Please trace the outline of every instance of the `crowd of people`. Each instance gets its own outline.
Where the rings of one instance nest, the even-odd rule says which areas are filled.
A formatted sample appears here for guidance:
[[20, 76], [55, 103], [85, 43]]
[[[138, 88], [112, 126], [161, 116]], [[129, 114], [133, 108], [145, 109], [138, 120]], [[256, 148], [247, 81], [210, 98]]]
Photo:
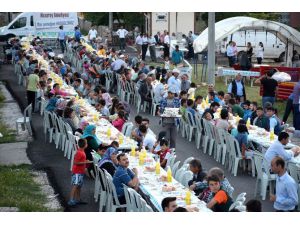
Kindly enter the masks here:
[[[52, 50], [47, 48], [39, 38], [34, 38], [31, 42], [32, 48], [45, 59], [49, 61], [50, 70], [62, 77], [63, 81], [74, 88], [79, 96], [85, 99], [101, 113], [101, 117], [110, 121], [115, 128], [121, 131], [126, 121], [130, 121], [130, 107], [127, 102], [110, 95], [116, 93], [117, 83], [120, 79], [123, 88], [127, 85], [134, 86], [141, 98], [141, 104], [149, 103], [147, 107], [150, 111], [154, 101], [158, 103], [158, 107], [154, 109], [157, 115], [163, 114], [165, 108], [178, 108], [182, 115], [182, 120], [186, 121], [192, 119], [186, 117], [186, 111], [190, 112], [195, 119], [196, 114], [200, 113], [203, 120], [207, 120], [215, 126], [232, 134], [238, 141], [244, 158], [250, 155], [252, 151], [249, 147], [247, 121], [268, 131], [274, 131], [278, 138], [266, 152], [265, 157], [268, 161], [271, 170], [279, 175], [277, 193], [271, 197], [275, 209], [285, 211], [295, 210], [297, 204], [296, 199], [297, 191], [286, 186], [286, 183], [281, 181], [281, 177], [288, 179], [289, 183], [295, 186], [293, 181], [285, 171], [285, 163], [293, 156], [297, 156], [300, 152], [299, 148], [294, 148], [291, 154], [285, 153], [284, 147], [288, 142], [289, 135], [284, 130], [282, 121], [277, 114], [275, 99], [277, 83], [272, 77], [274, 70], [269, 71], [266, 76], [259, 78], [255, 83], [263, 85], [264, 89], [262, 107], [253, 101], [247, 99], [245, 86], [239, 74], [229, 85], [227, 93], [215, 90], [214, 85], [208, 85], [207, 96], [196, 95], [196, 84], [189, 81], [188, 76], [181, 73], [176, 67], [171, 70], [165, 61], [164, 68], [149, 66], [143, 61], [149, 44], [147, 35], [138, 36], [136, 42], [142, 55], [142, 61], [139, 57], [124, 55], [124, 40], [127, 31], [121, 28], [118, 32], [121, 45], [121, 51], [106, 48], [101, 44], [91, 51], [80, 40], [80, 34], [76, 32], [74, 38], [66, 38], [61, 31], [58, 36], [63, 53], [68, 48], [72, 49], [82, 61], [82, 72], [76, 71], [71, 63], [54, 55]], [[92, 149], [97, 151], [99, 159], [99, 167], [105, 169], [112, 176], [120, 202], [125, 202], [123, 184], [138, 190], [139, 183], [137, 170], [128, 168], [129, 164], [127, 155], [123, 153], [118, 153], [118, 142], [114, 142], [105, 147], [95, 134], [96, 127], [81, 119], [87, 112], [77, 104], [75, 97], [60, 89], [60, 85], [54, 82], [48, 74], [49, 70], [44, 70], [38, 62], [32, 55], [32, 50], [23, 50], [16, 38], [13, 42], [15, 50], [14, 61], [21, 66], [26, 82], [28, 104], [32, 104], [35, 110], [35, 100], [40, 97], [48, 97], [47, 111], [54, 112], [70, 125], [74, 134], [81, 138], [78, 142], [78, 150], [75, 156], [73, 169], [72, 182], [73, 187], [69, 206], [75, 206], [81, 203], [80, 194], [85, 167], [87, 167], [89, 176], [94, 177], [92, 162]], [[207, 173], [202, 168], [200, 160], [195, 159], [190, 162], [190, 169], [195, 176], [189, 183], [191, 189], [214, 211], [228, 211], [232, 201], [233, 188], [220, 168], [212, 168]], [[164, 118], [162, 122], [163, 127], [157, 138], [151, 130], [149, 119], [139, 115], [134, 118], [135, 126], [130, 136], [138, 143], [139, 149], [146, 149], [159, 157], [161, 167], [165, 168], [170, 155], [176, 146], [178, 119]], [[299, 101], [300, 81], [294, 88], [293, 101], [295, 134], [300, 133], [299, 120]], [[165, 59], [169, 58], [169, 33], [165, 31], [163, 40], [161, 35], [153, 36], [153, 43], [163, 43], [165, 51]], [[163, 200], [162, 207], [164, 211], [180, 211], [174, 202], [176, 198]], [[261, 210], [260, 204], [254, 200], [248, 202], [247, 209], [252, 210]], [[176, 48], [172, 57], [173, 65], [177, 64], [183, 56]], [[109, 91], [105, 87], [108, 72], [113, 73], [113, 81]], [[235, 129], [228, 121], [231, 116], [241, 117]], [[97, 32], [90, 31], [88, 37], [92, 45], [97, 36]], [[201, 108], [203, 101], [208, 101], [210, 107], [201, 112]], [[214, 119], [214, 115], [221, 106], [220, 119]], [[285, 202], [290, 196], [293, 200], [287, 207]], [[234, 63], [234, 59], [230, 59], [230, 63]]]

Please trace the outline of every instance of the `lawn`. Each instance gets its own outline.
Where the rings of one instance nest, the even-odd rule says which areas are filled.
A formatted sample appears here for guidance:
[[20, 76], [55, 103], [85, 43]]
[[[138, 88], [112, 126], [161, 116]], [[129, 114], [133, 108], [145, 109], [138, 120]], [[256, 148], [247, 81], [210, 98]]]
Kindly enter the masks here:
[[[0, 137], [0, 144], [3, 143], [10, 143], [15, 142], [16, 138], [16, 135], [14, 130], [8, 129], [8, 128], [2, 120], [2, 116], [0, 113], [0, 132], [3, 136], [4, 137]], [[3, 101], [4, 103], [5, 98], [1, 92], [0, 90], [0, 109], [3, 105]]]
[[33, 176], [30, 172], [30, 165], [22, 165], [20, 166], [0, 166], [0, 207], [18, 207], [21, 212], [32, 212], [49, 211], [44, 205], [46, 202], [46, 197], [41, 193], [41, 189], [39, 185], [34, 182]]

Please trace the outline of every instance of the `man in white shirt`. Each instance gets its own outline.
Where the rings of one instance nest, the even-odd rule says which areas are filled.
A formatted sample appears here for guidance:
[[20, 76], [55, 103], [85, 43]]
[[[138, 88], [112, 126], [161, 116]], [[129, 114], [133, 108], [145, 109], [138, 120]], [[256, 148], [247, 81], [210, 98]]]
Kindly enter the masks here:
[[156, 41], [153, 35], [150, 35], [149, 40], [149, 47], [150, 55], [152, 62], [156, 62], [156, 54], [155, 49]]
[[66, 34], [64, 30], [63, 31], [63, 26], [61, 26], [63, 25], [59, 26], [59, 30], [60, 29], [58, 33], [58, 40], [60, 43], [61, 48], [62, 52], [63, 53], [64, 53], [66, 46]]
[[169, 46], [170, 46], [170, 42], [169, 31], [168, 33], [165, 29], [164, 34], [165, 34], [164, 37], [164, 45], [163, 43], [164, 49], [164, 58], [169, 57], [170, 53]]
[[148, 35], [145, 33], [144, 32], [142, 39], [142, 60], [145, 61], [146, 53], [148, 49]]
[[154, 98], [156, 103], [160, 103], [160, 102], [163, 98], [166, 92], [164, 87], [165, 81], [165, 80], [163, 77], [160, 81], [160, 83], [155, 86], [154, 91]]
[[139, 58], [140, 56], [143, 42], [142, 37], [142, 33], [140, 33], [137, 37], [135, 41], [136, 46], [138, 55]]
[[95, 26], [91, 26], [93, 27], [89, 30], [88, 36], [88, 40], [90, 41], [94, 41], [92, 40], [96, 39], [97, 35], [97, 29], [96, 31]]
[[124, 57], [124, 55], [120, 55], [118, 59], [111, 64], [111, 66], [112, 70], [116, 72], [116, 71], [120, 70], [122, 66], [127, 67], [127, 65], [124, 60], [125, 55]]
[[150, 150], [152, 150], [154, 145], [155, 145], [156, 141], [156, 139], [155, 135], [151, 134], [148, 130], [146, 126], [142, 124], [142, 126], [141, 124], [139, 128], [141, 135], [142, 133], [143, 138], [142, 145], [143, 146], [147, 149]]
[[292, 151], [287, 151], [283, 148], [289, 143], [289, 134], [285, 132], [281, 132], [278, 137], [278, 140], [273, 143], [267, 150], [264, 157], [267, 162], [268, 166], [271, 167], [271, 161], [277, 156], [281, 157], [282, 159], [286, 161], [290, 161], [293, 157], [295, 157], [299, 155], [300, 151], [299, 147], [295, 147], [290, 150]]
[[235, 63], [235, 54], [233, 45], [233, 41], [230, 41], [227, 47], [226, 52], [229, 62], [229, 66], [232, 67]]
[[125, 51], [125, 40], [126, 36], [128, 33], [128, 31], [121, 26], [120, 29], [116, 30], [118, 31], [116, 32], [119, 37], [120, 44], [120, 48], [121, 52], [123, 50], [124, 53]]
[[172, 76], [168, 79], [168, 87], [172, 87], [174, 88], [177, 95], [178, 97], [181, 90], [181, 82], [178, 78], [180, 72], [179, 70], [175, 68], [172, 72]]

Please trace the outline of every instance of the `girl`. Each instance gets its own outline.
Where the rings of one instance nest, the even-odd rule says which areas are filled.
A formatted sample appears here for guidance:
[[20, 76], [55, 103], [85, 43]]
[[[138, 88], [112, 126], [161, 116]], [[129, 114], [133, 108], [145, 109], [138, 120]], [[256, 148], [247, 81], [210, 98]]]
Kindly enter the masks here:
[[121, 132], [122, 132], [122, 130], [123, 126], [126, 121], [125, 117], [125, 113], [123, 110], [118, 112], [118, 116], [117, 119], [112, 122], [112, 125], [116, 128]]

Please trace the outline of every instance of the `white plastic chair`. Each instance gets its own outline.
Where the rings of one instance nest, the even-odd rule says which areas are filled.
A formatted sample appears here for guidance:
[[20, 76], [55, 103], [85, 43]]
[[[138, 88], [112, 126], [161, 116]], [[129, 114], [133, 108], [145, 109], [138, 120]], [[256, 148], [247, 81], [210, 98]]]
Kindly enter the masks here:
[[171, 170], [173, 174], [173, 176], [175, 176], [179, 166], [180, 162], [181, 161], [176, 161], [178, 162], [175, 162], [173, 166], [172, 165]]
[[175, 175], [175, 180], [179, 181], [180, 183], [180, 181], [182, 178], [182, 177], [186, 170], [186, 168], [182, 168], [178, 169], [178, 170]]
[[172, 153], [167, 161], [167, 163], [165, 169], [169, 168], [168, 167], [172, 168], [175, 162], [176, 157], [175, 153]]
[[204, 130], [203, 128], [204, 133], [203, 144], [203, 152], [206, 153], [208, 149], [208, 152], [211, 152], [210, 148], [211, 149], [212, 149], [214, 144], [214, 140], [212, 136], [212, 132], [211, 130], [212, 124], [208, 121], [204, 119], [202, 120], [203, 122], [204, 127], [203, 125]]
[[124, 123], [124, 124], [122, 128], [122, 134], [127, 137], [129, 137], [131, 134], [133, 127], [133, 123], [131, 122], [128, 122]]
[[30, 135], [32, 136], [31, 122], [32, 114], [32, 104], [31, 104], [27, 106], [24, 111], [23, 116], [23, 117], [17, 119], [16, 122], [16, 126], [17, 133], [18, 135], [19, 131], [18, 125], [20, 124], [21, 126], [25, 126], [27, 129]]
[[235, 208], [243, 205], [242, 204], [242, 203], [238, 201], [233, 203], [232, 203], [229, 209], [229, 211], [230, 211]]
[[192, 141], [192, 139], [194, 132], [197, 128], [196, 123], [194, 117], [191, 112], [187, 111], [186, 111], [187, 127], [186, 126], [187, 130], [186, 128], [187, 137], [190, 142]]
[[218, 162], [222, 162], [222, 166], [223, 165], [225, 164], [226, 152], [227, 151], [226, 147], [226, 141], [225, 139], [226, 135], [227, 135], [225, 130], [223, 129], [216, 129], [217, 135], [216, 152], [217, 158], [216, 156], [216, 161]]
[[188, 187], [189, 187], [188, 183], [191, 179], [192, 181], [193, 175], [193, 173], [189, 170], [185, 171], [183, 174], [180, 182], [183, 186]]
[[201, 116], [199, 113], [196, 113], [195, 118], [196, 126], [197, 132], [196, 130], [195, 136], [196, 148], [199, 149], [200, 147], [201, 142], [202, 138], [202, 125], [203, 121], [202, 123], [201, 119], [202, 121]]
[[155, 116], [155, 114], [157, 106], [161, 105], [159, 104], [161, 103], [157, 102], [155, 98], [153, 89], [151, 89], [150, 94], [151, 92], [152, 103], [151, 112], [152, 116]]
[[190, 157], [186, 159], [183, 163], [183, 165], [189, 164], [194, 158], [195, 157]]
[[64, 135], [65, 139], [64, 137], [64, 142], [62, 143], [63, 145], [64, 157], [68, 157], [69, 160], [70, 158], [70, 148], [69, 148], [71, 140], [70, 134], [73, 134], [71, 126], [67, 123], [63, 123]]
[[256, 197], [259, 186], [260, 183], [260, 195], [262, 196], [262, 200], [265, 200], [266, 198], [266, 194], [268, 185], [270, 185], [270, 190], [272, 193], [273, 189], [273, 181], [274, 183], [276, 179], [275, 175], [273, 176], [270, 175], [269, 171], [263, 171], [263, 165], [264, 159], [262, 154], [258, 152], [254, 152], [254, 156], [255, 166], [257, 174], [257, 178], [255, 188], [254, 197]]
[[54, 129], [53, 125], [53, 123], [51, 127], [51, 116], [52, 118], [51, 112], [45, 111], [43, 119], [43, 123], [45, 138], [45, 143], [47, 140], [48, 134], [49, 136], [49, 142], [51, 143], [52, 141]]

